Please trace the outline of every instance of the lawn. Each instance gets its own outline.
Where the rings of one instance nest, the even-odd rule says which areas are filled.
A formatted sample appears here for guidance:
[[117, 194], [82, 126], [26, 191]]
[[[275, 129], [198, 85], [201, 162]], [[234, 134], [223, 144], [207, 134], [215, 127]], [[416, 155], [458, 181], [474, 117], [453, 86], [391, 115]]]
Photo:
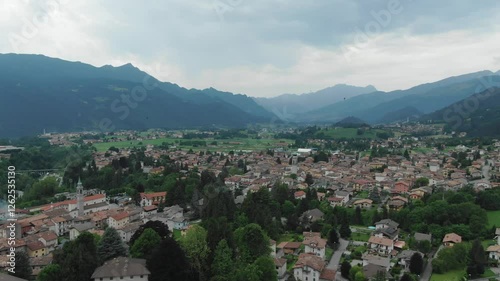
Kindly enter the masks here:
[[381, 132], [386, 132], [383, 130], [377, 129], [373, 129], [365, 130], [363, 134], [359, 135], [358, 134], [358, 129], [356, 128], [331, 128], [327, 130], [322, 130], [316, 133], [318, 136], [318, 134], [323, 135], [327, 137], [335, 139], [346, 138], [348, 139], [353, 138], [364, 138], [375, 139], [377, 138], [376, 133]]
[[435, 274], [437, 273], [432, 274], [430, 281], [459, 281], [463, 277], [465, 273], [464, 270], [454, 270], [443, 274]]
[[177, 241], [181, 239], [182, 237], [182, 235], [181, 230], [175, 229], [173, 231], [173, 238]]
[[280, 236], [277, 242], [277, 244], [280, 244], [282, 242], [302, 242], [304, 238], [303, 239], [303, 235], [291, 233], [285, 233]]
[[366, 233], [358, 232], [352, 232], [351, 237], [352, 240], [357, 241], [368, 242], [369, 238], [370, 238], [370, 234]]
[[489, 269], [486, 269], [484, 274], [481, 275], [482, 278], [487, 278], [492, 277], [496, 275], [492, 270], [488, 268]]
[[496, 210], [498, 211], [487, 211], [488, 225], [490, 228], [494, 226], [500, 227], [500, 210]]
[[333, 256], [334, 250], [328, 247], [326, 247], [325, 256], [325, 260], [330, 261], [331, 257]]
[[[122, 149], [123, 148], [140, 147], [148, 145], [160, 145], [165, 142], [183, 149], [204, 150], [230, 151], [232, 150], [236, 151], [241, 150], [264, 150], [277, 147], [286, 146], [292, 142], [291, 140], [281, 139], [253, 139], [249, 138], [219, 139], [190, 139], [168, 138], [161, 138], [157, 139], [148, 139], [140, 141], [139, 140], [121, 141], [113, 141], [102, 143], [95, 143], [94, 146], [98, 151], [105, 151], [114, 146], [114, 147]], [[179, 143], [191, 141], [202, 141], [206, 142], [207, 146], [201, 146], [183, 145]], [[217, 142], [217, 145], [208, 147], [213, 141]]]

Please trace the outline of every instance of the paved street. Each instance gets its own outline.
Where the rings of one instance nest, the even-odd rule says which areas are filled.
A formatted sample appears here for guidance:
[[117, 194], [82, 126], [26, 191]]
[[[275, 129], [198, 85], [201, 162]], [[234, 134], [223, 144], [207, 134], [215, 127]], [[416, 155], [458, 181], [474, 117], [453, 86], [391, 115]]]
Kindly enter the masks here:
[[490, 176], [490, 170], [489, 161], [486, 161], [486, 164], [483, 166], [482, 171], [484, 178], [484, 179], [489, 180]]
[[332, 256], [332, 257], [328, 264], [327, 268], [331, 269], [338, 270], [338, 267], [342, 254], [346, 249], [349, 243], [350, 242], [341, 238], [340, 238], [339, 242], [339, 246]]

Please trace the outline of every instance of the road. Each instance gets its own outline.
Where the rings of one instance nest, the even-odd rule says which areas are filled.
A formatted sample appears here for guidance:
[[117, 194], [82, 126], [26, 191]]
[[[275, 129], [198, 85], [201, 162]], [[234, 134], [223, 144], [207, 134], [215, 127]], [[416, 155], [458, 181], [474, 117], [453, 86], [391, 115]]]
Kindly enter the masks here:
[[328, 269], [338, 270], [338, 265], [339, 265], [342, 254], [346, 249], [349, 243], [350, 242], [341, 238], [339, 240], [339, 245], [337, 249], [332, 256], [327, 266]]
[[439, 251], [443, 249], [443, 245], [441, 245], [435, 252], [431, 252], [429, 255], [428, 261], [420, 278], [421, 281], [429, 281], [431, 277], [432, 273], [432, 259], [436, 257], [439, 252]]
[[486, 162], [482, 169], [482, 172], [484, 179], [489, 180], [490, 178], [490, 169], [489, 162], [487, 159]]

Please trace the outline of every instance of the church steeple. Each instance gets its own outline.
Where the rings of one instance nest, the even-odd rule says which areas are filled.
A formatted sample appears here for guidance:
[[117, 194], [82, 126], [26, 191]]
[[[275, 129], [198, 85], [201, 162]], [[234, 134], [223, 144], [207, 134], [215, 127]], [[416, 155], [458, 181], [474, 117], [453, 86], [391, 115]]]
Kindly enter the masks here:
[[77, 202], [78, 216], [83, 216], [84, 214], [84, 201], [83, 190], [83, 186], [80, 178], [79, 178], [76, 189], [77, 193]]

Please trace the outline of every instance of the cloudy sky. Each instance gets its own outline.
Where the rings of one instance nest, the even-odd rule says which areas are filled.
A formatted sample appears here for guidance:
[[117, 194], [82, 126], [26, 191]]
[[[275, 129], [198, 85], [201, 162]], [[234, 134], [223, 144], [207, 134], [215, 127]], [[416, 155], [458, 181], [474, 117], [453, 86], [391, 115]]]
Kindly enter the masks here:
[[500, 70], [500, 6], [497, 0], [470, 1], [464, 0], [313, 0], [160, 0], [154, 1], [98, 0], [0, 0], [0, 52], [5, 53], [33, 53], [88, 63], [97, 66], [108, 64], [118, 66], [129, 62], [162, 80], [176, 83], [187, 88], [214, 88], [255, 96], [273, 96], [285, 93], [303, 93], [342, 83], [360, 86], [373, 85], [383, 91], [405, 88], [451, 76], [488, 69], [495, 71]]

